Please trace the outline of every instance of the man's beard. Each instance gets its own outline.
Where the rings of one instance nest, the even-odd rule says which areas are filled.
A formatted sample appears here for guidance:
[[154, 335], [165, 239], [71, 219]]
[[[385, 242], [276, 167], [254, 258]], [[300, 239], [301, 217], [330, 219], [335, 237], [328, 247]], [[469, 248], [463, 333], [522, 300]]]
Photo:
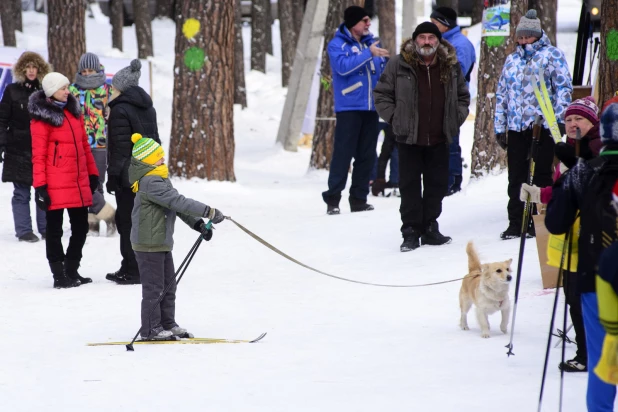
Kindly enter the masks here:
[[431, 56], [436, 52], [437, 48], [437, 45], [436, 47], [432, 47], [428, 45], [426, 45], [422, 47], [417, 44], [416, 46], [416, 50], [419, 55], [422, 56], [426, 57]]

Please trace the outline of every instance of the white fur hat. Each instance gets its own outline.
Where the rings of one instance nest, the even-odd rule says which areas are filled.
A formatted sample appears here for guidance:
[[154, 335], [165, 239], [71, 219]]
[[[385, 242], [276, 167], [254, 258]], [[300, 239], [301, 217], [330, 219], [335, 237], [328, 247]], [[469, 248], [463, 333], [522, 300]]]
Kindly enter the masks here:
[[42, 87], [46, 96], [50, 98], [53, 94], [64, 86], [71, 84], [67, 77], [60, 73], [56, 72], [51, 72], [46, 75], [43, 79], [42, 83]]

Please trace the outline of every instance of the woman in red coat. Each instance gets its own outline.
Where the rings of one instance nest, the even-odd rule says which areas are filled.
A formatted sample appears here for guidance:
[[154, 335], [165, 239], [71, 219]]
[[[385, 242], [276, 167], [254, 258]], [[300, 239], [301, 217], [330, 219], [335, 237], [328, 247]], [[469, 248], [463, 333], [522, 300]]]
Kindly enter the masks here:
[[[28, 109], [32, 117], [31, 126], [33, 160], [33, 183], [37, 205], [46, 212], [47, 223], [46, 238], [46, 252], [54, 280], [54, 288], [62, 288], [73, 287], [92, 282], [91, 278], [83, 278], [77, 272], [82, 256], [82, 251], [88, 231], [88, 207], [92, 205], [92, 194], [98, 186], [98, 172], [89, 144], [79, 103], [69, 92], [69, 80], [61, 73], [51, 72], [44, 77], [42, 83], [43, 90], [32, 94], [29, 100]], [[68, 212], [71, 225], [71, 238], [65, 255], [61, 240], [64, 209]]]

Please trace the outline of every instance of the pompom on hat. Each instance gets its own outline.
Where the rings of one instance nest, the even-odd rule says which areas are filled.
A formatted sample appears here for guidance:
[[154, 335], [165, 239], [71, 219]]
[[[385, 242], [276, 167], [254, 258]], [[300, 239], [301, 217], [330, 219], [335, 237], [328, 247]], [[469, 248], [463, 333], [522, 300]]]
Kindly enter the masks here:
[[125, 91], [131, 87], [138, 86], [140, 75], [141, 77], [141, 63], [139, 59], [135, 59], [131, 61], [129, 66], [122, 69], [117, 72], [114, 76], [112, 80], [112, 84], [113, 88], [121, 92]]
[[521, 19], [516, 29], [516, 38], [524, 36], [532, 37], [541, 38], [543, 34], [540, 21], [537, 17], [537, 13], [535, 9], [530, 9]]
[[132, 156], [141, 161], [148, 164], [153, 165], [165, 156], [165, 153], [161, 145], [151, 138], [143, 137], [140, 133], [135, 133], [131, 135], [131, 140], [134, 144], [132, 151]]

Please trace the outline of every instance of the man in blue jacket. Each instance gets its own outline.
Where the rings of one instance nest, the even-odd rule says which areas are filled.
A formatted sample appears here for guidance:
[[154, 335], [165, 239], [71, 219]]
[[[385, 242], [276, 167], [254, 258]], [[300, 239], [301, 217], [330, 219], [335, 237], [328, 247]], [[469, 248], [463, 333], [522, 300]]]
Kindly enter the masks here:
[[323, 199], [327, 205], [327, 213], [331, 215], [340, 213], [339, 204], [341, 197], [341, 192], [345, 189], [351, 160], [354, 159], [349, 201], [352, 212], [373, 210], [373, 206], [366, 203], [369, 190], [369, 181], [374, 163], [379, 129], [379, 118], [374, 106], [373, 90], [383, 71], [389, 51], [378, 47], [379, 43], [368, 30], [371, 24], [370, 16], [362, 7], [350, 6], [344, 12], [344, 23], [340, 25], [327, 47], [332, 73], [332, 83], [335, 102], [336, 124], [333, 152], [328, 182], [328, 190], [322, 193]]
[[[474, 47], [468, 38], [461, 33], [461, 29], [457, 24], [457, 15], [456, 11], [448, 7], [438, 7], [432, 13], [430, 17], [432, 22], [437, 26], [442, 35], [442, 39], [447, 41], [455, 48], [458, 60], [468, 85], [470, 81], [470, 76], [476, 60], [476, 56]], [[462, 176], [462, 165], [461, 148], [459, 142], [459, 135], [453, 136], [453, 140], [449, 149], [449, 179], [447, 196], [451, 195], [461, 190]]]

